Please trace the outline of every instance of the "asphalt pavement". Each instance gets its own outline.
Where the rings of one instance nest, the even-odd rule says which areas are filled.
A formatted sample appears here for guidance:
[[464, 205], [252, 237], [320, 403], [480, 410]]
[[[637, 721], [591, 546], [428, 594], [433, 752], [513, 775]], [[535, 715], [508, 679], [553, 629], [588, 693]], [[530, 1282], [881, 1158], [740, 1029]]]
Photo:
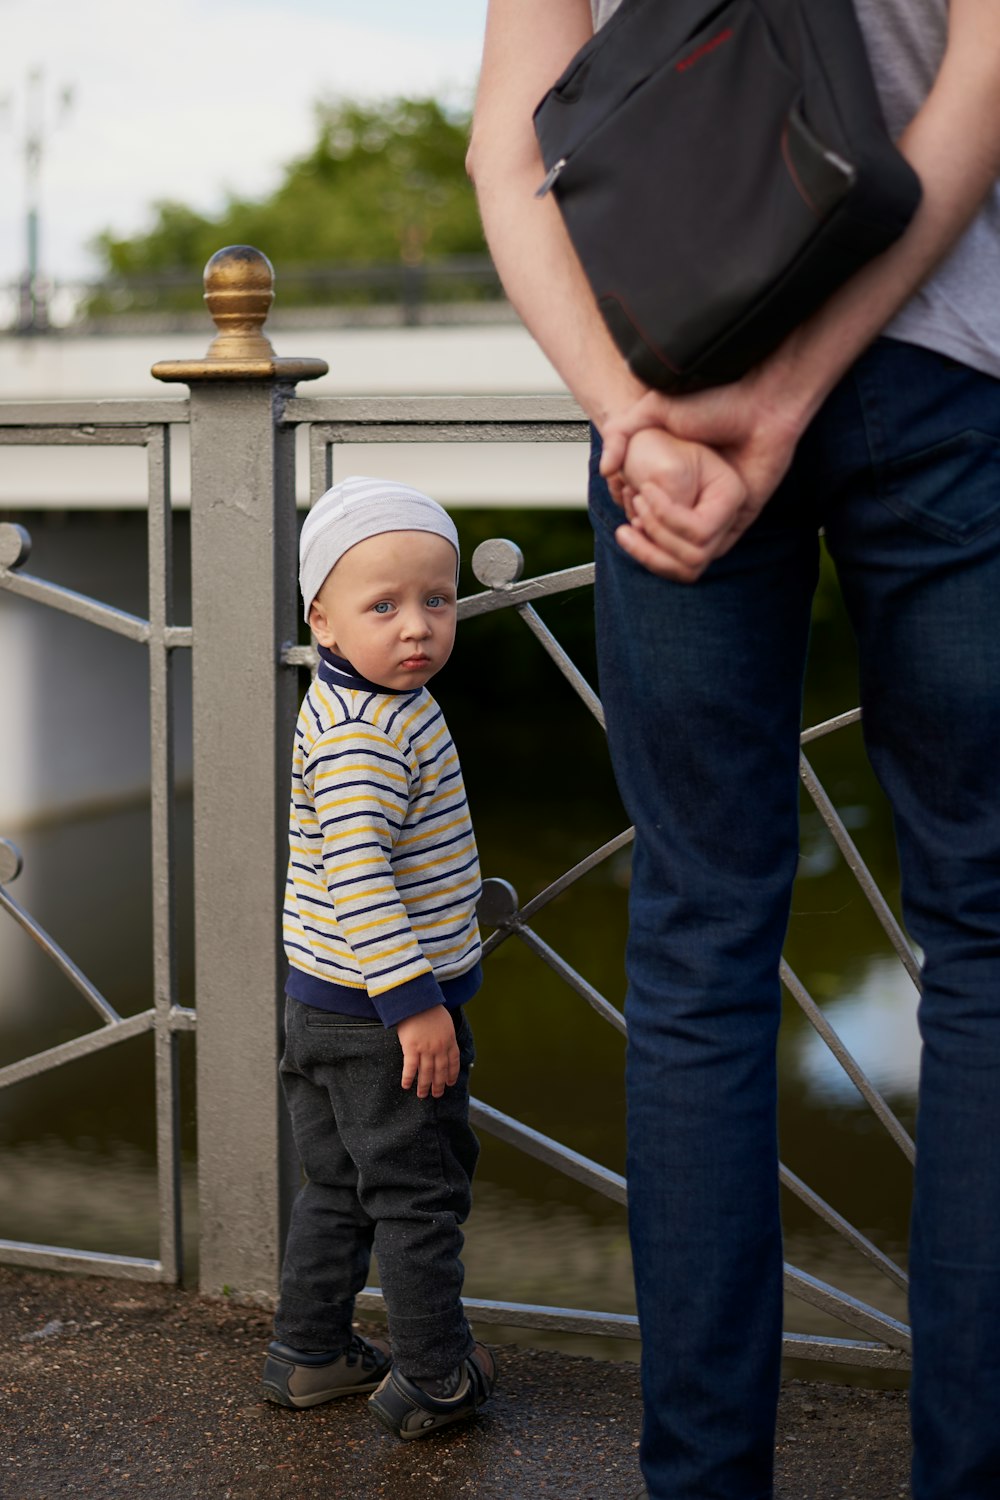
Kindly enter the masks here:
[[[147, 1500], [258, 1500], [535, 1500], [634, 1500], [641, 1486], [638, 1458], [641, 1406], [637, 1366], [509, 1345], [499, 1347], [500, 1383], [492, 1400], [474, 1424], [446, 1429], [425, 1440], [401, 1444], [377, 1425], [358, 1396], [299, 1413], [263, 1401], [258, 1382], [270, 1321], [265, 1311], [201, 1298], [190, 1290], [0, 1268], [0, 1495], [5, 1500], [60, 1500], [67, 1496], [117, 1496]], [[783, 1388], [778, 1434], [776, 1500], [895, 1500], [908, 1494], [908, 1419], [905, 1393], [790, 1381]]]

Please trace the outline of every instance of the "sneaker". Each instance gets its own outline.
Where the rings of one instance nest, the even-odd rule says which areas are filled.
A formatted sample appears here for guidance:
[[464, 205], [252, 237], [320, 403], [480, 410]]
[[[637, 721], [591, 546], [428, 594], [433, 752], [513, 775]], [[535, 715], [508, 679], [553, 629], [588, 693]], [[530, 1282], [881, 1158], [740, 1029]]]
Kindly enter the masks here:
[[307, 1353], [277, 1341], [269, 1343], [263, 1375], [263, 1394], [266, 1399], [291, 1408], [308, 1408], [342, 1396], [371, 1392], [381, 1383], [391, 1365], [389, 1346], [379, 1339], [369, 1340], [354, 1334], [347, 1349], [338, 1353]]
[[496, 1363], [490, 1351], [482, 1344], [477, 1344], [461, 1366], [462, 1378], [454, 1396], [442, 1399], [430, 1396], [412, 1381], [394, 1369], [390, 1370], [368, 1402], [375, 1417], [394, 1435], [406, 1441], [426, 1436], [441, 1427], [473, 1416], [492, 1393], [496, 1382]]

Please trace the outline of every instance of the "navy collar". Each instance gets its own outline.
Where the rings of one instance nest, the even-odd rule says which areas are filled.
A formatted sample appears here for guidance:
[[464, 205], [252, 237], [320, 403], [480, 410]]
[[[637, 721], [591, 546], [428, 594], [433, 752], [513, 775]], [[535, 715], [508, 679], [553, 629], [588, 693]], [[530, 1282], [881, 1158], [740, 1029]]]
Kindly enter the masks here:
[[320, 660], [319, 677], [330, 686], [364, 690], [392, 696], [413, 696], [422, 689], [394, 690], [374, 682], [359, 674], [350, 662], [322, 645], [318, 645], [317, 649]]

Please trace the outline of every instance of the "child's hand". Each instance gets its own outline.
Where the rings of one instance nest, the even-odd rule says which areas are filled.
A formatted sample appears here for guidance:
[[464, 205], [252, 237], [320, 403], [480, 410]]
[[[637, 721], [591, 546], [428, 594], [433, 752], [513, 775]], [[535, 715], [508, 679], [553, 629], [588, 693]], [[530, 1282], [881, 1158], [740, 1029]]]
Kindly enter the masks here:
[[418, 1098], [426, 1098], [430, 1093], [436, 1098], [442, 1096], [446, 1087], [454, 1085], [459, 1075], [460, 1057], [452, 1017], [444, 1005], [440, 1004], [398, 1022], [396, 1029], [403, 1052], [402, 1088], [409, 1089], [416, 1079]]

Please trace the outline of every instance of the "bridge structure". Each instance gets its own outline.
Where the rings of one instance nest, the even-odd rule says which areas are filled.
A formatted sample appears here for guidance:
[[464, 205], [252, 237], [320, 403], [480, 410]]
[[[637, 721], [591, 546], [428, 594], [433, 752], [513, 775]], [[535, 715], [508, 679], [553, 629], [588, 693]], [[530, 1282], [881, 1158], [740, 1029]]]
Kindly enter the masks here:
[[[82, 1035], [0, 1067], [0, 1091], [146, 1033], [154, 1037], [160, 1239], [156, 1257], [142, 1258], [0, 1240], [0, 1258], [13, 1265], [108, 1274], [136, 1280], [174, 1282], [181, 1276], [178, 1041], [188, 1031], [197, 1035], [199, 1268], [204, 1293], [266, 1303], [276, 1292], [285, 1227], [299, 1176], [277, 1083], [283, 962], [278, 916], [286, 866], [287, 755], [297, 708], [299, 670], [314, 661], [311, 647], [298, 644], [295, 585], [297, 464], [305, 452], [310, 497], [327, 488], [341, 450], [395, 444], [580, 444], [588, 435], [582, 414], [565, 395], [312, 395], [307, 384], [327, 374], [323, 359], [279, 357], [263, 331], [272, 295], [272, 268], [258, 251], [232, 246], [208, 262], [205, 297], [219, 332], [204, 356], [156, 362], [153, 376], [189, 395], [72, 402], [13, 402], [0, 405], [0, 445], [33, 452], [132, 449], [144, 461], [148, 526], [148, 606], [140, 616], [32, 573], [29, 534], [20, 523], [0, 524], [0, 595], [125, 641], [147, 661], [152, 843], [152, 989], [146, 1009], [123, 1018], [17, 897], [21, 858], [13, 838], [0, 838], [0, 919], [22, 927], [66, 977], [97, 1023]], [[540, 602], [592, 582], [592, 563], [525, 580], [517, 546], [501, 538], [481, 545], [473, 561], [480, 589], [460, 602], [460, 622], [506, 610], [515, 611], [596, 720], [604, 723], [600, 699], [539, 615]], [[627, 1029], [624, 1015], [543, 940], [535, 921], [548, 904], [630, 844], [626, 827], [526, 900], [503, 878], [487, 881], [482, 904], [486, 963], [504, 943], [524, 944], [618, 1035]], [[909, 1358], [909, 1331], [897, 1317], [790, 1263], [785, 1272], [788, 1294], [840, 1320], [844, 1337], [785, 1333], [785, 1352], [812, 1360], [902, 1370]], [[180, 1005], [176, 983], [175, 674], [181, 656], [192, 660], [192, 762], [195, 856], [195, 1004]], [[802, 781], [914, 986], [919, 984], [918, 962], [809, 760], [809, 744], [858, 720], [853, 709], [802, 733]], [[478, 1099], [472, 1105], [475, 1125], [619, 1204], [626, 1202], [626, 1182], [609, 1168]], [[906, 1162], [915, 1154], [909, 1134], [796, 975], [784, 965], [785, 987]], [[590, 1309], [479, 1299], [468, 1304], [479, 1322], [638, 1337], [635, 1317]], [[181, 430], [190, 440], [191, 621], [175, 619], [171, 544], [172, 456]], [[782, 1185], [899, 1293], [907, 1272], [794, 1173], [782, 1167]], [[219, 747], [241, 746], [241, 775], [227, 776]], [[381, 1304], [375, 1287], [362, 1294], [361, 1306]]]

